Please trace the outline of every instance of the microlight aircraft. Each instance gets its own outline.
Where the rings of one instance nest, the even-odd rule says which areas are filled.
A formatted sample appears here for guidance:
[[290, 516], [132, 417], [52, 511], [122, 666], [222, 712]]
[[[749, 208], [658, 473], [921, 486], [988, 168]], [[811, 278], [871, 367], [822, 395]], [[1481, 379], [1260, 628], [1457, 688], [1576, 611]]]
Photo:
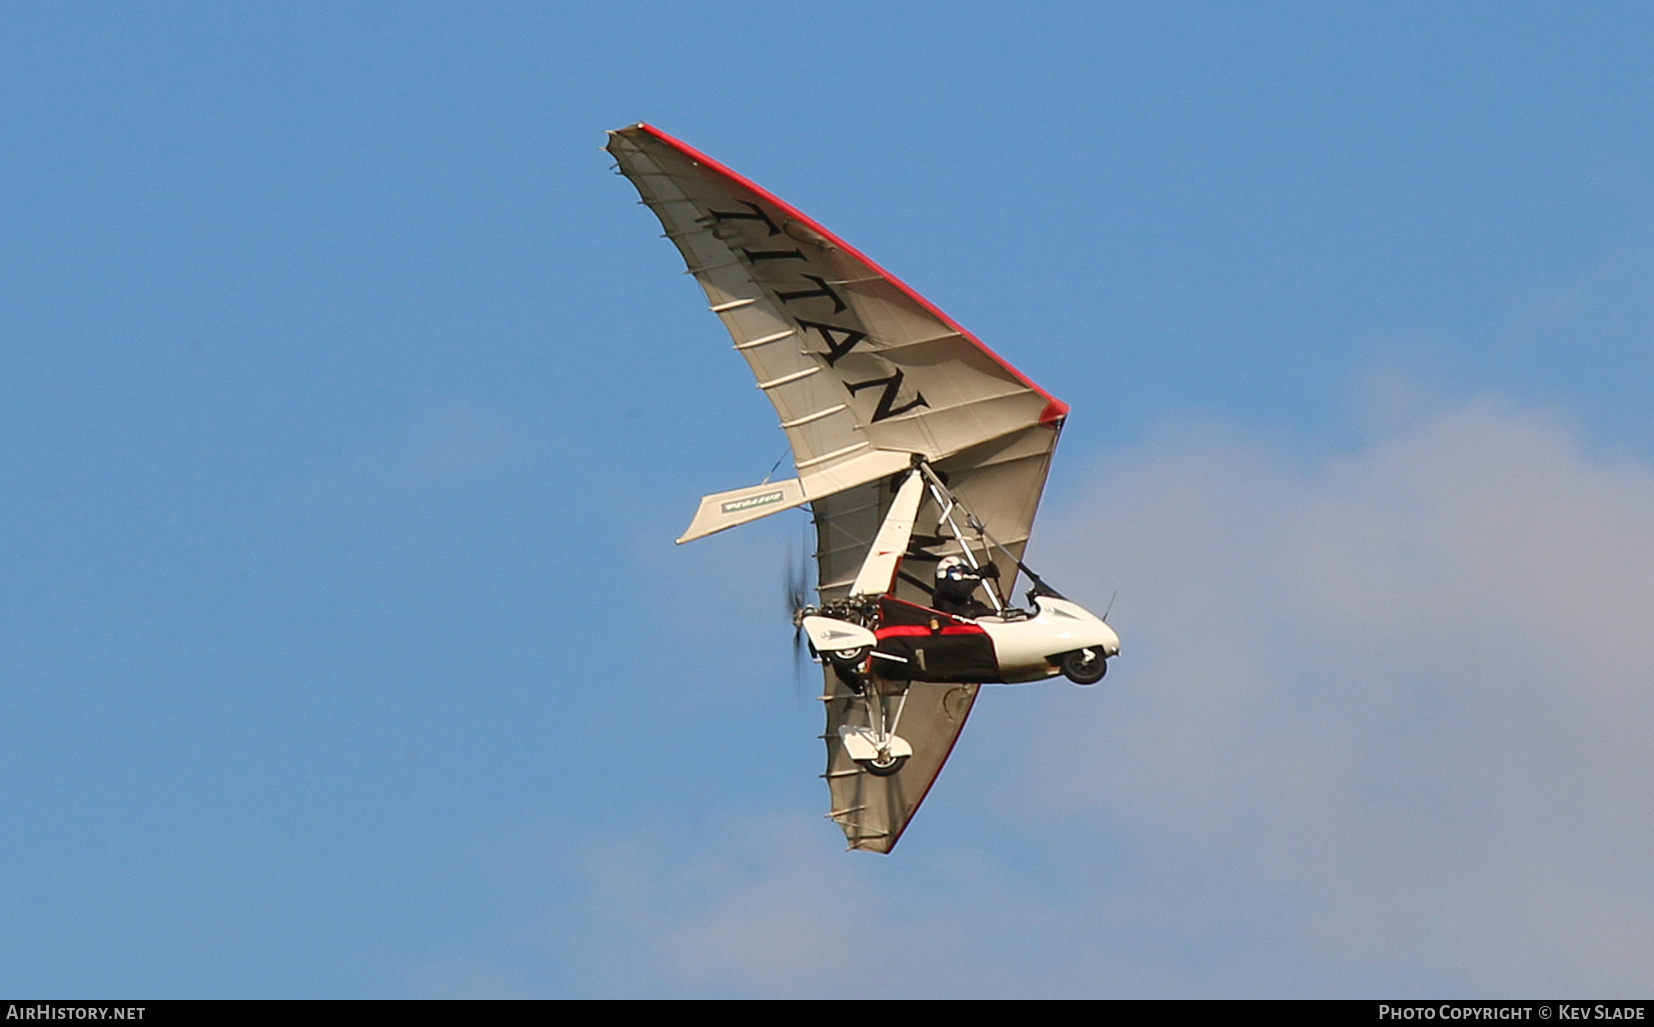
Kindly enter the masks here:
[[[853, 849], [890, 852], [947, 760], [983, 683], [1021, 683], [1064, 675], [1081, 684], [1096, 683], [1119, 650], [1119, 638], [1104, 619], [1060, 595], [1021, 561], [1068, 406], [1024, 376], [934, 305], [802, 212], [717, 162], [648, 124], [611, 131], [607, 149], [664, 228], [773, 405], [790, 445], [797, 476], [705, 496], [679, 544], [806, 504], [816, 529], [817, 603], [794, 609], [794, 623], [823, 667], [830, 813]], [[1010, 601], [1019, 573], [1030, 581], [1025, 609]]]

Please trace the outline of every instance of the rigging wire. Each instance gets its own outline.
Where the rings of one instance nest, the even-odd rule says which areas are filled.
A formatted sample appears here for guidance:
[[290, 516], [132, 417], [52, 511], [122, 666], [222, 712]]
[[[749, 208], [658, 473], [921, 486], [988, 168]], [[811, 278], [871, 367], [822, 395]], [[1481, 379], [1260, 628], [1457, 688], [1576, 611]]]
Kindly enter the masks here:
[[788, 448], [780, 455], [759, 484], [762, 485], [767, 484], [782, 462], [791, 450], [789, 444]]

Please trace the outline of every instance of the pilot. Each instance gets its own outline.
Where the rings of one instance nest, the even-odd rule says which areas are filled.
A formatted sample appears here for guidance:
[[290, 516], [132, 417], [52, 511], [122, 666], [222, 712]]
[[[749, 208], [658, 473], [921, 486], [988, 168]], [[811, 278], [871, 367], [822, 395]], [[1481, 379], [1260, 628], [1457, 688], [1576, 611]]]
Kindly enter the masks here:
[[975, 590], [986, 578], [995, 578], [999, 575], [996, 566], [991, 562], [980, 568], [972, 568], [961, 557], [949, 556], [939, 561], [936, 571], [933, 607], [938, 611], [953, 615], [974, 618], [992, 614], [995, 610], [974, 597]]

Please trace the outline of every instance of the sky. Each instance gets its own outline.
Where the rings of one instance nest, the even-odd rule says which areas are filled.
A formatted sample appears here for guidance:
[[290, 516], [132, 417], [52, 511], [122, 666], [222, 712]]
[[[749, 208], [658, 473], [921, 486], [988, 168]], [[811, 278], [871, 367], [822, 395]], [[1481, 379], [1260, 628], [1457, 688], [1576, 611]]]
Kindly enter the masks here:
[[[1516, 997], [1648, 994], [1654, 987], [1654, 404], [1654, 10], [1631, 3], [271, 3], [15, 3], [0, 9], [0, 993], [70, 997]], [[1124, 649], [1103, 684], [986, 688], [944, 775], [893, 855], [847, 853], [827, 810], [815, 682], [795, 674], [781, 581], [807, 522], [791, 514], [676, 548], [700, 495], [757, 481], [786, 450], [773, 413], [629, 183], [609, 173], [604, 130], [653, 123], [800, 207], [916, 288], [1072, 408], [1030, 553], [1057, 588], [1111, 612]]]

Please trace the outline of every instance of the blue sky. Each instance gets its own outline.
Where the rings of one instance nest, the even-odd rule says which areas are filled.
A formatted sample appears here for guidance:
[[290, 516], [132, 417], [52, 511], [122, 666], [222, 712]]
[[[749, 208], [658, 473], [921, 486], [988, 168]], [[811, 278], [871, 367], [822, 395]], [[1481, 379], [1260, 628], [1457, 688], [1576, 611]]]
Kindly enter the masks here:
[[[1654, 982], [1654, 897], [1647, 882], [1654, 556], [1654, 419], [1649, 402], [1654, 264], [1654, 14], [1635, 4], [332, 4], [8, 4], [0, 14], [0, 603], [0, 991], [69, 996], [1463, 995], [1645, 993]], [[825, 811], [813, 685], [794, 681], [779, 582], [800, 517], [673, 547], [700, 494], [757, 481], [785, 442], [671, 247], [599, 150], [605, 129], [650, 120], [791, 201], [902, 277], [1073, 408], [1032, 550], [1066, 592], [1115, 609], [1127, 650], [1103, 686], [990, 689], [940, 783], [894, 857], [847, 854]], [[853, 981], [828, 969], [867, 948], [905, 957]]]

